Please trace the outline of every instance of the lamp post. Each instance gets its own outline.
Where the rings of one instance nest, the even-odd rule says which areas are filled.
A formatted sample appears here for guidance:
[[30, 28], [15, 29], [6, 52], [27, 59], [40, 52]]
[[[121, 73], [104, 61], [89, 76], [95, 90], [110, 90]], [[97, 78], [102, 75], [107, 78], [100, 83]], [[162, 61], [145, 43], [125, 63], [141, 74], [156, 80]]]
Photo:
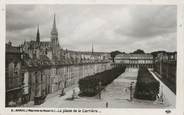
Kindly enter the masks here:
[[160, 103], [163, 103], [163, 86], [161, 84], [160, 89]]
[[132, 86], [134, 82], [131, 82], [130, 85], [130, 101], [134, 100], [133, 99], [133, 86]]
[[101, 85], [102, 85], [100, 80], [99, 83], [99, 99], [101, 99]]
[[162, 78], [162, 64], [163, 58], [161, 54], [160, 61], [160, 75]]

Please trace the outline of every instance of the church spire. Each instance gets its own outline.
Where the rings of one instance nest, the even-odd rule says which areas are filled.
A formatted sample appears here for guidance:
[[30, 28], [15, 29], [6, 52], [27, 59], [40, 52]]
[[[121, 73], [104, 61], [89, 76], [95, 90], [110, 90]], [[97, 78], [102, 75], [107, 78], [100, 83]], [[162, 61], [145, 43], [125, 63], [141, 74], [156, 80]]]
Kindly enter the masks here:
[[54, 20], [53, 27], [56, 28], [56, 24], [55, 13], [54, 15]]
[[93, 44], [92, 42], [92, 55], [94, 53], [94, 49]]
[[58, 34], [56, 26], [56, 18], [55, 20], [56, 15], [54, 13], [54, 18], [53, 25], [51, 33], [53, 35], [57, 35]]
[[37, 30], [36, 41], [39, 42], [40, 42], [40, 35], [39, 30], [39, 26], [38, 24]]

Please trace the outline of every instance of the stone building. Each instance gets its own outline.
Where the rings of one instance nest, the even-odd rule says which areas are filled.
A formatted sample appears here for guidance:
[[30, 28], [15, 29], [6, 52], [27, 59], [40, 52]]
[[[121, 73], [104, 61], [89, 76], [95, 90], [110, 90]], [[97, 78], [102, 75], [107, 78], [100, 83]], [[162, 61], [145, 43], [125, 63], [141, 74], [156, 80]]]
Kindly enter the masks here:
[[177, 62], [177, 53], [175, 52], [161, 52], [157, 54], [155, 58], [154, 69], [162, 78], [161, 79], [165, 82], [163, 83], [167, 83], [165, 84], [172, 89], [172, 91], [176, 92], [176, 78]]
[[126, 66], [126, 67], [137, 68], [141, 66], [146, 66], [144, 67], [152, 68], [153, 66], [153, 56], [150, 54], [120, 54], [116, 56], [115, 59], [115, 63], [118, 64], [122, 64]]
[[56, 20], [54, 16], [53, 26], [51, 32], [51, 41], [41, 41], [39, 27], [37, 28], [36, 41], [25, 41], [20, 47], [20, 52], [22, 52], [20, 64], [22, 68], [18, 70], [23, 74], [18, 75], [22, 78], [22, 93], [20, 97], [22, 105], [23, 104], [33, 100], [35, 104], [41, 104], [44, 100], [48, 94], [52, 93], [57, 92], [73, 85], [77, 84], [79, 79], [87, 76], [107, 70], [112, 68], [109, 59], [110, 54], [103, 52], [95, 52], [92, 45], [92, 51], [85, 52], [83, 51], [74, 51], [66, 49], [67, 50], [61, 49], [58, 38], [58, 33], [56, 25]]
[[23, 86], [23, 77], [21, 69], [21, 60], [22, 60], [21, 56], [20, 47], [18, 47], [12, 46], [12, 43], [10, 42], [9, 41], [6, 45], [6, 69], [5, 76], [6, 88], [5, 86], [6, 92], [6, 106], [13, 106], [17, 105], [21, 103], [21, 99]]

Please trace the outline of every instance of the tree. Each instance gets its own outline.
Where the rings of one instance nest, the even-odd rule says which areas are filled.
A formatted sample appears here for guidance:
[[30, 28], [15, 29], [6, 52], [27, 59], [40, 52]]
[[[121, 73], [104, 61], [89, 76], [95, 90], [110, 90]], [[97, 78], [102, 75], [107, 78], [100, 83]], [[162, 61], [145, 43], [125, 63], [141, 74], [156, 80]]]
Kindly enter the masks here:
[[114, 62], [114, 59], [116, 55], [121, 54], [121, 52], [117, 50], [116, 51], [112, 51], [110, 54], [113, 62]]
[[143, 50], [139, 49], [138, 49], [131, 54], [145, 54], [145, 52]]
[[154, 58], [157, 57], [158, 54], [161, 53], [166, 53], [166, 51], [155, 51], [150, 53], [152, 54]]

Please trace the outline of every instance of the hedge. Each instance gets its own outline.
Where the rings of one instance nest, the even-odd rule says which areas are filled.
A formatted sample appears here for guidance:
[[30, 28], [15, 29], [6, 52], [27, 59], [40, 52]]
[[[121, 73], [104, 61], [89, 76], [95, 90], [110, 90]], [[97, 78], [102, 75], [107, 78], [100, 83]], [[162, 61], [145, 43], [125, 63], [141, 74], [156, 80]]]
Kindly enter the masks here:
[[[125, 67], [123, 66], [119, 66], [114, 68], [113, 69], [104, 71], [90, 76], [88, 76], [79, 80], [79, 84], [80, 94], [78, 95], [83, 96], [94, 96], [100, 92], [103, 88], [109, 84], [115, 79], [122, 73], [125, 71]], [[101, 88], [99, 88], [99, 82], [101, 82]]]
[[160, 84], [159, 83], [152, 75], [148, 70], [148, 69], [144, 67], [140, 67], [142, 68], [139, 68], [137, 80], [134, 94], [134, 97], [138, 99], [151, 100], [155, 100], [157, 95], [159, 92], [159, 88]]

